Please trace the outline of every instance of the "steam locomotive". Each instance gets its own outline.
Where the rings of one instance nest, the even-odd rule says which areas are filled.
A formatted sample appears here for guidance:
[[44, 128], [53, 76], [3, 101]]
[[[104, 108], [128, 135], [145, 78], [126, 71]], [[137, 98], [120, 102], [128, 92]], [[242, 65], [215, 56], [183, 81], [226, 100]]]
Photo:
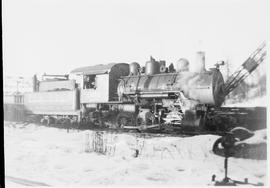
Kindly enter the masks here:
[[135, 129], [145, 129], [171, 127], [175, 128], [194, 127], [200, 130], [224, 131], [239, 125], [246, 126], [256, 120], [256, 125], [265, 123], [262, 117], [266, 116], [266, 109], [262, 108], [226, 108], [221, 106], [225, 99], [226, 93], [226, 84], [219, 69], [220, 64], [216, 64], [216, 67], [209, 70], [205, 70], [205, 56], [204, 52], [198, 52], [196, 64], [191, 70], [189, 61], [183, 58], [178, 61], [175, 65], [171, 64], [166, 68], [166, 61], [158, 61], [151, 57], [146, 63], [144, 68], [135, 62], [130, 64], [122, 63], [115, 63], [77, 68], [71, 71], [69, 75], [43, 75], [43, 80], [39, 81], [35, 75], [33, 78], [33, 92], [23, 94], [23, 106], [28, 117], [33, 117], [46, 124], [73, 124], [116, 128]]

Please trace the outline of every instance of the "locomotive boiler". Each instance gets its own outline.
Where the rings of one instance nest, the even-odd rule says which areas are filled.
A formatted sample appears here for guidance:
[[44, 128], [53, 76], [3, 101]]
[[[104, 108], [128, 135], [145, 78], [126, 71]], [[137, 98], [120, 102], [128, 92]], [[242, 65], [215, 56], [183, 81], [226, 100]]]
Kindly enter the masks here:
[[[209, 71], [203, 70], [198, 71], [200, 72], [192, 72], [185, 70], [177, 69], [172, 72], [162, 72], [154, 71], [151, 69], [163, 70], [163, 67], [156, 61], [152, 59], [152, 60], [146, 63], [146, 70], [145, 74], [141, 74], [130, 72], [130, 76], [124, 77], [121, 80], [118, 87], [118, 94], [121, 100], [128, 100], [128, 98], [136, 97], [143, 98], [171, 98], [174, 96], [179, 95], [181, 91], [185, 97], [191, 100], [197, 101], [199, 103], [209, 104], [219, 106], [223, 103], [225, 97], [224, 92], [224, 83], [222, 75], [218, 69], [214, 68]], [[134, 63], [130, 65], [131, 72], [135, 68], [132, 67], [139, 65]]]

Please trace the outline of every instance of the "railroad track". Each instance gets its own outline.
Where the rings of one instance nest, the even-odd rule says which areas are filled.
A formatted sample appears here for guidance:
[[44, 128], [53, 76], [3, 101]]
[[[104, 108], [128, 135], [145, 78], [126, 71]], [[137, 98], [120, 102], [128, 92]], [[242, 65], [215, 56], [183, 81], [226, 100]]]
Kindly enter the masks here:
[[[60, 129], [64, 129], [68, 132], [71, 130], [76, 130], [80, 131], [84, 130], [88, 130], [100, 132], [105, 132], [113, 134], [130, 134], [135, 135], [138, 137], [150, 138], [155, 137], [169, 137], [167, 136], [174, 137], [188, 137], [198, 135], [208, 134], [217, 135], [222, 135], [225, 133], [223, 132], [203, 131], [199, 130], [195, 128], [171, 128], [167, 129], [163, 128], [163, 129], [156, 128], [144, 130], [134, 129], [114, 128], [100, 127], [93, 125], [87, 124], [89, 125], [83, 125], [77, 126], [79, 125], [56, 124], [52, 124], [48, 125], [39, 123], [34, 123], [37, 125], [47, 127], [52, 127]], [[17, 123], [11, 126], [16, 126], [16, 124], [20, 124], [21, 125], [26, 126], [31, 122], [20, 122], [22, 123]]]

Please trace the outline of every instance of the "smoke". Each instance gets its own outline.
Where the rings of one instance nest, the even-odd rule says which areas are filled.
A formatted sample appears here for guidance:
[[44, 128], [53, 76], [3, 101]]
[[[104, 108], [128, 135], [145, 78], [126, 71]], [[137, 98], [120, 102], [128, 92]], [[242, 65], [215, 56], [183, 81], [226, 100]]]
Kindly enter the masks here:
[[175, 86], [181, 90], [186, 98], [194, 100], [198, 100], [198, 97], [199, 93], [197, 92], [198, 86], [202, 85], [203, 83], [201, 76], [202, 75], [198, 73], [186, 72], [184, 73], [182, 73], [177, 77], [176, 84]]
[[200, 102], [196, 99], [198, 99], [198, 95], [194, 89], [200, 82], [200, 75], [197, 73], [187, 72], [186, 72], [179, 74], [179, 75], [176, 80], [176, 85], [174, 85], [182, 91], [181, 96], [182, 110], [184, 111], [192, 109], [196, 108], [194, 107]]

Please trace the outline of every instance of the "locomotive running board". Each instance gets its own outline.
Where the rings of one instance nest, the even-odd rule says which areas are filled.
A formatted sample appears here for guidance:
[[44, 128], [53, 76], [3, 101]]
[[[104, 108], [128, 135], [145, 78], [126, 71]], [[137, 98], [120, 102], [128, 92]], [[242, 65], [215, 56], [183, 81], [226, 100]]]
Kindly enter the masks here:
[[142, 126], [125, 126], [122, 128], [129, 129], [135, 129], [144, 130], [152, 128], [155, 128], [161, 126], [158, 124], [154, 124], [156, 125]]

